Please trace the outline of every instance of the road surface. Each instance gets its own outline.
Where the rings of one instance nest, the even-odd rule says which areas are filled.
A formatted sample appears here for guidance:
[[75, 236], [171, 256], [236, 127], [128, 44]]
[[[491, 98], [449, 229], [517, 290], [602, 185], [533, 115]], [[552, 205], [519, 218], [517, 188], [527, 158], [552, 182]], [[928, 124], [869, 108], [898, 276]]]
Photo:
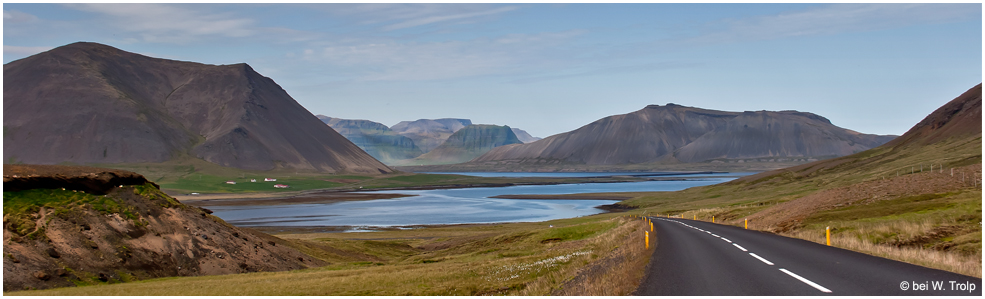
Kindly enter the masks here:
[[647, 274], [635, 295], [919, 295], [982, 295], [982, 279], [918, 266], [801, 240], [736, 227], [675, 218], [651, 217], [655, 229], [656, 245]]

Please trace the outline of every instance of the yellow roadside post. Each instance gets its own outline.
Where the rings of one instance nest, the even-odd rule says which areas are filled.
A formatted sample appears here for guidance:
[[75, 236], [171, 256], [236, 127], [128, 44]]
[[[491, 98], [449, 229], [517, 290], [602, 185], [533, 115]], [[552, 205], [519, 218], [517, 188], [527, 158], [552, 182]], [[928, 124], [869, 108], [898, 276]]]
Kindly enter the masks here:
[[648, 249], [649, 245], [649, 236], [648, 232], [645, 232], [645, 249]]
[[693, 215], [693, 220], [696, 220], [696, 215], [697, 214]]
[[715, 219], [714, 215], [712, 219], [713, 221], [711, 222], [715, 223]]
[[831, 246], [830, 229], [830, 227], [826, 227], [826, 240], [827, 246]]
[[745, 229], [748, 229], [748, 220], [746, 217], [745, 222]]
[[650, 231], [653, 231], [654, 230], [653, 225], [652, 221], [651, 223], [650, 221]]

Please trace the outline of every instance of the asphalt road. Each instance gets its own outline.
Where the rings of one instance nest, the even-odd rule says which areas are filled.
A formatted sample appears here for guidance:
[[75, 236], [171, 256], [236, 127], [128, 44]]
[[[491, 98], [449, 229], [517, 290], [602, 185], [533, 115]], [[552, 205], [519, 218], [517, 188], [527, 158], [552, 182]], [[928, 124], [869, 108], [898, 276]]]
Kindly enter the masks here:
[[656, 246], [647, 274], [635, 295], [919, 295], [982, 295], [982, 279], [918, 266], [801, 240], [736, 227], [682, 219], [652, 217], [655, 231], [650, 237], [656, 237]]

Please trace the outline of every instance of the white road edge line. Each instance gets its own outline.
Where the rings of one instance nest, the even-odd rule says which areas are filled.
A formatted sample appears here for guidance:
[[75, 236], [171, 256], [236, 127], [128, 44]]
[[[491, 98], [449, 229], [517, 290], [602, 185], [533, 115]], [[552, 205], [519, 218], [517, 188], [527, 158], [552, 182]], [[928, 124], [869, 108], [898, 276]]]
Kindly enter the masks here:
[[823, 292], [827, 293], [831, 293], [832, 291], [822, 286], [804, 278], [789, 271], [785, 269], [781, 268], [779, 270], [805, 283]]
[[733, 242], [725, 238], [720, 238], [723, 240], [727, 242], [731, 243]]
[[749, 254], [754, 257], [767, 264], [773, 266], [771, 265], [775, 265], [773, 263], [751, 252]]
[[732, 245], [733, 245], [738, 248], [745, 252], [747, 252], [747, 250], [746, 249], [742, 247], [737, 244], [733, 243]]

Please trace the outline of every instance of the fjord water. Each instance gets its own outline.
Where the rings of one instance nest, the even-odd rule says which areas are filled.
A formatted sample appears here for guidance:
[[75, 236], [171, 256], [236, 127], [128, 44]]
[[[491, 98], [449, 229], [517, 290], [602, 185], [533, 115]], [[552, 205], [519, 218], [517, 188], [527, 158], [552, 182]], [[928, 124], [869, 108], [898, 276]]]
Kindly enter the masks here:
[[[396, 190], [361, 192], [366, 193], [395, 193], [411, 195], [403, 198], [340, 202], [321, 204], [299, 204], [264, 206], [218, 206], [210, 207], [218, 217], [233, 225], [242, 226], [292, 226], [297, 227], [332, 226], [379, 227], [448, 224], [516, 222], [533, 222], [590, 215], [605, 212], [594, 207], [619, 202], [612, 200], [542, 200], [488, 198], [495, 195], [518, 194], [558, 194], [612, 192], [672, 191], [725, 182], [750, 173], [734, 173], [729, 175], [699, 176], [690, 175], [680, 176], [678, 180], [619, 183], [600, 183], [512, 186], [508, 187], [423, 190]], [[592, 173], [597, 176], [607, 174]]]

